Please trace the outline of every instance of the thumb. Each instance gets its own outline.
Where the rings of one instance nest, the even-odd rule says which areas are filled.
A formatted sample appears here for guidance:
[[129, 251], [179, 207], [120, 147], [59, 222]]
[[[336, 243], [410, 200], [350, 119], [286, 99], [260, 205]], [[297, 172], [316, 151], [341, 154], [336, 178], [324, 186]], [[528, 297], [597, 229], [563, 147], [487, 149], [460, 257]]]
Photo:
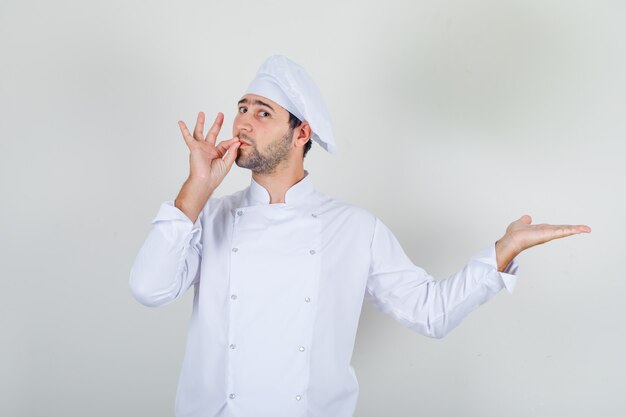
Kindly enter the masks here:
[[227, 171], [231, 170], [232, 165], [235, 160], [237, 156], [237, 150], [240, 144], [241, 143], [237, 141], [232, 144], [231, 145], [227, 150], [223, 158], [222, 158], [226, 165]]
[[532, 219], [530, 215], [522, 215], [519, 220], [523, 223], [527, 225], [529, 225], [532, 223]]

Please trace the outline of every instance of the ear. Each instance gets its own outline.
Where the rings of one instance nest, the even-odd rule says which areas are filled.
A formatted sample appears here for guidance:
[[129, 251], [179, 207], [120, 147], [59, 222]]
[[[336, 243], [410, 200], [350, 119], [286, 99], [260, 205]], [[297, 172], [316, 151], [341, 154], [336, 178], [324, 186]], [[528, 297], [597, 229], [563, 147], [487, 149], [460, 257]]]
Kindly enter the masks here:
[[308, 122], [303, 121], [301, 125], [294, 130], [294, 136], [295, 134], [294, 142], [295, 147], [302, 147], [308, 142], [312, 135], [312, 131]]

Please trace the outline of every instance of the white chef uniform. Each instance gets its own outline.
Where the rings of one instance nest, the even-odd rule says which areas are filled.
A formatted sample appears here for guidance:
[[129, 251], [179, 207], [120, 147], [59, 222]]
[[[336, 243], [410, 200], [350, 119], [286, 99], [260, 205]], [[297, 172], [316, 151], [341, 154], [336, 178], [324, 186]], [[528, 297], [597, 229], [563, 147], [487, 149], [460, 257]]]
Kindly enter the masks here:
[[178, 385], [175, 408], [178, 417], [352, 417], [358, 397], [358, 382], [350, 363], [363, 300], [367, 299], [377, 307], [417, 333], [437, 338], [445, 335], [469, 313], [505, 287], [511, 292], [516, 281], [517, 264], [514, 260], [503, 273], [497, 271], [494, 245], [474, 256], [465, 267], [447, 279], [437, 281], [411, 262], [392, 233], [376, 216], [364, 209], [337, 200], [315, 190], [306, 170], [305, 177], [286, 192], [285, 203], [269, 204], [270, 197], [266, 189], [252, 179], [249, 187], [229, 196], [211, 197], [194, 224], [170, 200], [162, 203], [149, 234], [132, 265], [129, 284], [134, 297], [145, 306], [161, 306], [176, 300], [190, 287], [194, 288], [193, 308], [184, 360]]

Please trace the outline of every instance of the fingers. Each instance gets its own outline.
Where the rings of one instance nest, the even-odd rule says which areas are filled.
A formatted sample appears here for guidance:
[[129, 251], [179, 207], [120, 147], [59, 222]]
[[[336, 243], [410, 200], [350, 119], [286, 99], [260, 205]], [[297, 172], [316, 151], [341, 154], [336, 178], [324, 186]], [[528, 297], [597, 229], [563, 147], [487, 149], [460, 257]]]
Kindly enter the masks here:
[[224, 157], [225, 154], [233, 143], [240, 143], [238, 136], [224, 141], [221, 141], [216, 147], [216, 149], [220, 157]]
[[221, 128], [224, 118], [224, 117], [223, 113], [219, 112], [218, 113], [215, 120], [213, 124], [209, 130], [206, 137], [206, 141], [214, 145], [218, 134]]
[[[583, 233], [591, 233], [591, 228], [586, 225], [553, 225], [542, 223], [544, 224], [536, 224], [531, 226], [535, 228], [546, 229], [559, 235], [568, 236], [572, 234]], [[523, 215], [516, 222], [518, 221], [526, 225], [531, 225], [532, 219], [530, 215]]]
[[554, 232], [560, 237], [564, 237], [569, 236], [574, 234], [585, 233], [590, 233], [592, 229], [588, 226], [584, 225], [554, 225], [556, 226], [551, 226]]
[[237, 150], [241, 143], [238, 141], [234, 142], [233, 142], [227, 150], [224, 156], [224, 161], [226, 165], [227, 172], [231, 169], [232, 165], [235, 160], [237, 156]]
[[199, 112], [196, 123], [193, 137], [197, 140], [201, 141], [204, 140], [204, 136], [203, 132], [205, 119], [205, 116], [203, 112]]
[[528, 247], [529, 247], [548, 242], [553, 240], [567, 237], [581, 233], [589, 233], [591, 230], [587, 225], [555, 225], [544, 224], [532, 226], [529, 230], [534, 237], [530, 238]]
[[[179, 127], [183, 135], [183, 138], [190, 150], [194, 141], [204, 141], [203, 133], [205, 120], [205, 115], [203, 112], [199, 112], [194, 130], [193, 137], [191, 134], [185, 123], [182, 121], [178, 121]], [[207, 134], [206, 140], [213, 145], [220, 130], [223, 122], [224, 117], [223, 113], [219, 112], [212, 126]]]

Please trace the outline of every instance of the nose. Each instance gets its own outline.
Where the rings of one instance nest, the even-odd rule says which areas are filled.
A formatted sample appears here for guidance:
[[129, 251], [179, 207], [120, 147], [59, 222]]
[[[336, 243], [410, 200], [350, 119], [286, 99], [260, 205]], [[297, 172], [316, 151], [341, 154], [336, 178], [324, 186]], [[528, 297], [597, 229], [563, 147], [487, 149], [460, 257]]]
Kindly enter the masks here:
[[243, 131], [249, 134], [252, 132], [252, 127], [251, 118], [252, 116], [248, 114], [250, 112], [242, 113], [238, 112], [233, 125], [234, 133], [238, 134], [238, 133]]

